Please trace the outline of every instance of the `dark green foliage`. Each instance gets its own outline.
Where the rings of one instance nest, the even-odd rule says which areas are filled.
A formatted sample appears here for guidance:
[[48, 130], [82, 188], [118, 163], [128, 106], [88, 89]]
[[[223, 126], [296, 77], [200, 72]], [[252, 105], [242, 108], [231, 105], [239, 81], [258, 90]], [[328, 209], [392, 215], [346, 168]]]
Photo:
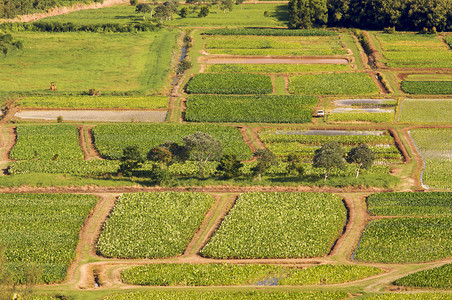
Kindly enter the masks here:
[[214, 29], [205, 31], [203, 34], [208, 35], [246, 35], [269, 36], [333, 36], [338, 35], [338, 33], [319, 29], [304, 29], [296, 30], [278, 29], [244, 28], [222, 28], [220, 29]]
[[179, 74], [184, 73], [184, 72], [192, 67], [192, 64], [190, 60], [186, 59], [183, 60], [179, 62], [177, 73]]
[[167, 149], [159, 146], [153, 148], [148, 152], [147, 157], [148, 160], [160, 163], [163, 167], [163, 165], [168, 166], [172, 161], [172, 153]]
[[132, 175], [133, 170], [135, 170], [141, 167], [141, 166], [144, 161], [139, 150], [137, 146], [127, 146], [127, 147], [123, 149], [123, 154], [120, 160], [121, 162], [118, 172], [125, 176], [131, 177]]
[[351, 149], [348, 153], [346, 157], [346, 161], [349, 163], [358, 165], [356, 177], [357, 179], [361, 168], [368, 169], [371, 167], [375, 159], [375, 155], [373, 151], [369, 148], [369, 146], [365, 144], [361, 144]]
[[137, 6], [139, 2], [138, 0], [130, 0], [130, 5], [133, 6]]
[[407, 93], [412, 94], [431, 94], [435, 95], [446, 94], [452, 94], [452, 81], [402, 81], [401, 86], [402, 90]]
[[187, 136], [182, 139], [183, 144], [187, 148], [189, 152], [191, 157], [198, 163], [199, 171], [199, 176], [204, 178], [204, 169], [207, 162], [213, 160], [218, 160], [221, 156], [223, 149], [221, 141], [211, 136], [210, 134], [202, 132], [197, 132]]
[[46, 11], [51, 8], [59, 6], [71, 6], [76, 3], [97, 2], [101, 2], [97, 0], [92, 1], [74, 0], [0, 0], [0, 18], [13, 18], [18, 15], [29, 14], [42, 11]]
[[447, 35], [444, 39], [447, 44], [448, 44], [451, 49], [452, 49], [452, 37], [450, 34], [448, 37]]
[[238, 160], [236, 155], [230, 154], [226, 154], [221, 157], [219, 163], [217, 167], [217, 171], [219, 172], [222, 177], [227, 179], [237, 177], [241, 175], [241, 170], [239, 169], [243, 167], [243, 164]]
[[258, 149], [257, 151], [253, 153], [253, 155], [257, 160], [257, 164], [253, 167], [251, 169], [253, 175], [258, 175], [258, 178], [260, 182], [262, 178], [262, 174], [264, 174], [268, 169], [268, 168], [276, 163], [276, 157], [272, 152], [267, 149]]
[[18, 40], [14, 40], [13, 36], [11, 34], [7, 33], [2, 33], [0, 30], [0, 49], [3, 53], [6, 56], [11, 49], [11, 51], [18, 50], [22, 50], [23, 48], [23, 44], [22, 42]]
[[395, 285], [402, 286], [406, 286], [420, 288], [432, 288], [447, 289], [451, 289], [452, 285], [452, 264], [445, 264], [443, 266], [426, 270], [420, 271], [398, 279], [394, 283]]
[[0, 29], [19, 31], [48, 32], [130, 32], [141, 31], [145, 32], [158, 30], [159, 26], [148, 22], [129, 24], [122, 24], [114, 23], [78, 25], [69, 22], [67, 23], [54, 22], [38, 21], [40, 22], [28, 23], [6, 23], [0, 24]]
[[200, 9], [199, 14], [198, 12], [198, 16], [199, 18], [206, 17], [210, 12], [209, 7], [207, 6], [202, 6]]
[[186, 18], [189, 12], [189, 11], [188, 7], [184, 7], [180, 9], [178, 14], [180, 14], [178, 15], [182, 18]]
[[287, 160], [289, 164], [287, 168], [289, 172], [294, 173], [295, 173], [299, 176], [303, 176], [305, 169], [304, 157], [302, 154], [298, 153], [291, 153], [290, 155], [289, 153]]
[[289, 3], [289, 25], [288, 25], [290, 29], [309, 29], [317, 25], [321, 25], [326, 23], [328, 18], [327, 0], [290, 0]]
[[151, 180], [157, 184], [168, 184], [173, 179], [173, 175], [171, 174], [167, 168], [162, 168], [155, 165], [148, 171], [150, 181]]
[[222, 8], [223, 12], [226, 12], [226, 10], [232, 11], [233, 7], [233, 1], [231, 0], [220, 0], [219, 5], [221, 10]]
[[345, 165], [344, 160], [344, 154], [341, 145], [337, 142], [330, 142], [322, 145], [319, 149], [315, 150], [315, 154], [313, 160], [313, 167], [318, 168], [325, 168], [325, 175], [324, 180], [325, 182], [330, 173], [333, 168], [344, 169]]

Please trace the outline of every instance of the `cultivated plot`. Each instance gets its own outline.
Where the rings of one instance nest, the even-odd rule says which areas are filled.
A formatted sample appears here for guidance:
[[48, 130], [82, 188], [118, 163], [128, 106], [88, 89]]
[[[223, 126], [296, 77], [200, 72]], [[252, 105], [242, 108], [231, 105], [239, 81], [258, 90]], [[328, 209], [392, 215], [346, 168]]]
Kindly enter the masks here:
[[399, 122], [414, 123], [452, 123], [452, 99], [404, 99], [402, 105], [401, 112], [399, 118]]

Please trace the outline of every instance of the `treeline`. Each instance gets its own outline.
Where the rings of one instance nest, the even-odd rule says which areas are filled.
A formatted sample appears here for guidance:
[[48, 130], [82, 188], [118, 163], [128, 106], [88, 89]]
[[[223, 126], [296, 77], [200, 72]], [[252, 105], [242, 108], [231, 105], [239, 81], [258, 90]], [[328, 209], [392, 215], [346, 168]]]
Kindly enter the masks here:
[[0, 0], [0, 18], [13, 18], [19, 15], [29, 14], [41, 11], [45, 11], [51, 8], [61, 6], [70, 6], [76, 3], [83, 3], [98, 2], [102, 4], [103, 0]]
[[289, 0], [289, 28], [308, 28], [325, 25], [343, 27], [350, 27], [381, 30], [390, 27], [394, 27], [398, 30], [416, 31], [420, 31], [425, 28], [430, 30], [434, 27], [439, 31], [452, 31], [452, 0]]
[[149, 31], [154, 31], [161, 27], [158, 23], [157, 25], [149, 23], [125, 24], [110, 23], [100, 24], [76, 25], [72, 23], [48, 22], [35, 22], [33, 23], [4, 23], [0, 25], [0, 29], [13, 31], [14, 32], [24, 31], [47, 32], [126, 32]]

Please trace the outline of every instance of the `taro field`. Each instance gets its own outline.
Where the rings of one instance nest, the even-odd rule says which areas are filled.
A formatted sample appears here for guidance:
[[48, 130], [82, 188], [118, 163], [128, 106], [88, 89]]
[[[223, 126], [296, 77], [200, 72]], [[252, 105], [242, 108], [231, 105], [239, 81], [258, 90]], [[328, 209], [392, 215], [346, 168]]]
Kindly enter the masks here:
[[410, 123], [452, 123], [452, 99], [404, 99], [403, 102], [400, 116], [399, 117], [399, 122]]
[[204, 248], [200, 252], [202, 256], [216, 258], [278, 258], [317, 257], [327, 255], [335, 241], [341, 234], [346, 221], [346, 211], [340, 197], [334, 194], [314, 193], [254, 192], [240, 195], [234, 206]]
[[64, 280], [69, 265], [75, 257], [75, 253], [79, 238], [79, 232], [88, 215], [97, 202], [97, 198], [91, 195], [65, 194], [0, 194], [0, 239], [0, 243], [6, 247], [5, 253], [7, 270], [12, 272], [14, 281], [18, 283], [25, 283], [30, 280], [27, 269], [34, 267], [40, 269], [40, 277], [35, 279], [40, 283], [51, 283], [60, 282]]

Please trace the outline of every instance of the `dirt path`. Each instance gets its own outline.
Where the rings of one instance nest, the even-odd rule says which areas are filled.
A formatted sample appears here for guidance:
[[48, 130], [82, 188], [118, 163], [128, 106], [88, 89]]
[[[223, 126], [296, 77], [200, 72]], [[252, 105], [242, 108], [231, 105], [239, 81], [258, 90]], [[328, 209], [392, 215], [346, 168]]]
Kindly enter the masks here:
[[288, 75], [284, 75], [283, 77], [285, 81], [285, 88], [286, 94], [290, 95], [289, 88], [289, 77]]
[[404, 136], [405, 140], [407, 141], [411, 151], [413, 154], [417, 165], [413, 175], [414, 185], [420, 188], [423, 188], [421, 179], [423, 168], [424, 170], [424, 162], [414, 143], [414, 142], [409, 134], [409, 131], [413, 128], [404, 128], [402, 129]]
[[271, 79], [272, 85], [273, 91], [272, 89], [272, 94], [275, 95], [276, 93], [276, 77], [275, 75], [271, 75], [270, 77]]
[[[242, 126], [238, 128], [242, 136], [245, 143], [247, 144], [253, 154], [256, 150], [255, 144], [252, 139], [252, 137], [250, 137], [248, 133], [252, 131], [251, 130], [248, 126]], [[250, 160], [254, 160], [254, 157], [253, 159]]]
[[100, 155], [96, 148], [94, 144], [94, 140], [92, 132], [92, 130], [95, 126], [96, 125], [92, 125], [88, 126], [84, 126], [84, 138], [86, 142], [85, 145], [87, 145], [87, 149], [89, 153], [90, 157], [92, 157], [92, 159], [103, 159]]
[[2, 153], [1, 152], [0, 168], [3, 172], [0, 172], [0, 176], [5, 175], [9, 164], [11, 161], [9, 157], [9, 155], [11, 150], [14, 146], [16, 142], [16, 135], [13, 127], [0, 127], [0, 146]]

